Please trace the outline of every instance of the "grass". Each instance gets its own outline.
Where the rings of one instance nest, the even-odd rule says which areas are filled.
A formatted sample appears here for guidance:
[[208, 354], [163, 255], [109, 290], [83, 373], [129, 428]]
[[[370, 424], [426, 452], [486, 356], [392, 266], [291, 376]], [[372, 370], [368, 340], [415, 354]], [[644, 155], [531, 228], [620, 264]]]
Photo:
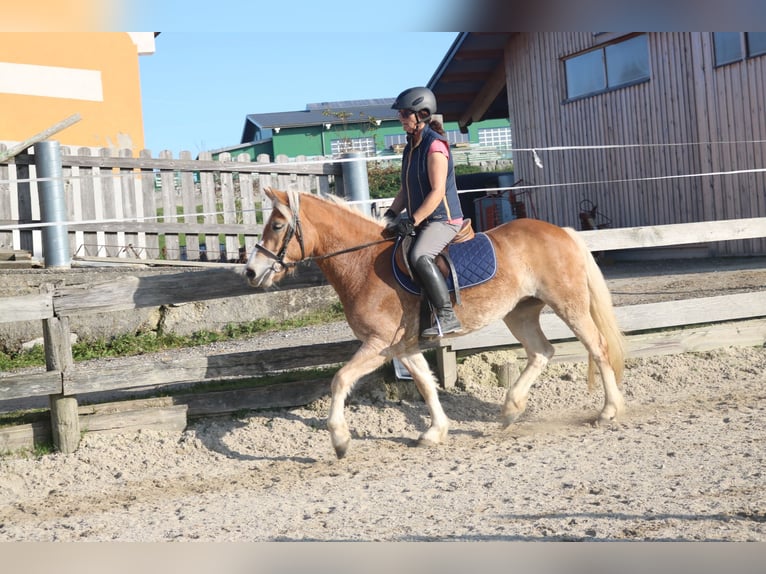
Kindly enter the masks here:
[[[172, 349], [197, 346], [224, 341], [249, 338], [262, 333], [288, 330], [306, 326], [316, 325], [343, 320], [344, 316], [340, 303], [335, 303], [328, 307], [315, 311], [302, 317], [285, 319], [281, 321], [270, 319], [259, 319], [251, 322], [239, 324], [230, 324], [220, 331], [199, 331], [187, 336], [170, 333], [146, 332], [131, 334], [125, 334], [105, 339], [81, 341], [71, 346], [74, 362], [103, 358], [133, 356]], [[36, 346], [28, 350], [0, 350], [0, 370], [5, 371], [45, 365], [45, 354], [42, 346]]]

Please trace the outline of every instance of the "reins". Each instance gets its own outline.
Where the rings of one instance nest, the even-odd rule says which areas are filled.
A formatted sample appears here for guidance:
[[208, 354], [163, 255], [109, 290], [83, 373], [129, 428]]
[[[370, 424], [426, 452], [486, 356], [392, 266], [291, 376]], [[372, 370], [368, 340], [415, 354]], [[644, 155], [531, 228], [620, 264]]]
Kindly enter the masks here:
[[[274, 264], [284, 268], [291, 268], [305, 262], [322, 260], [348, 253], [360, 250], [386, 242], [395, 240], [396, 237], [386, 238], [354, 246], [322, 255], [306, 257], [301, 224], [299, 217], [299, 206], [300, 202], [299, 193], [291, 190], [287, 192], [288, 198], [288, 205], [293, 215], [292, 219], [288, 224], [289, 228], [282, 246], [278, 254], [276, 254], [265, 248], [260, 242], [256, 244], [255, 248], [269, 257], [274, 260]], [[301, 251], [301, 259], [296, 261], [289, 262], [283, 261], [289, 244], [294, 235], [298, 239]], [[275, 267], [273, 271], [279, 271]]]

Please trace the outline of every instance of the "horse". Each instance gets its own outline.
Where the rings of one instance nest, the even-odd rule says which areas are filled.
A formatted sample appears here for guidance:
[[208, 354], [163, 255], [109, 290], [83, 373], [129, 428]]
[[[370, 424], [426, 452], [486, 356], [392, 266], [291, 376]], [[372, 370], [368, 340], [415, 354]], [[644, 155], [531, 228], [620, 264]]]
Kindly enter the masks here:
[[[403, 289], [395, 279], [392, 264], [393, 241], [385, 235], [383, 224], [340, 199], [266, 188], [265, 193], [272, 203], [272, 213], [264, 225], [261, 239], [249, 257], [244, 274], [251, 287], [268, 290], [303, 261], [314, 260], [338, 296], [352, 332], [363, 344], [333, 377], [327, 426], [336, 456], [340, 459], [346, 455], [352, 439], [344, 414], [344, 402], [357, 380], [395, 358], [407, 368], [428, 408], [431, 425], [419, 436], [418, 445], [433, 446], [446, 441], [450, 423], [439, 401], [436, 380], [422, 352], [420, 336], [420, 297]], [[461, 303], [454, 305], [465, 334], [502, 319], [526, 352], [528, 363], [508, 389], [500, 414], [502, 428], [508, 428], [524, 411], [531, 386], [556, 351], [540, 328], [539, 315], [547, 304], [572, 331], [588, 351], [588, 384], [593, 387], [597, 366], [604, 390], [604, 404], [595, 422], [609, 424], [622, 414], [626, 404], [619, 388], [624, 370], [624, 337], [615, 319], [611, 295], [597, 264], [578, 232], [537, 219], [515, 219], [486, 231], [497, 258], [495, 276], [483, 284], [460, 290]]]

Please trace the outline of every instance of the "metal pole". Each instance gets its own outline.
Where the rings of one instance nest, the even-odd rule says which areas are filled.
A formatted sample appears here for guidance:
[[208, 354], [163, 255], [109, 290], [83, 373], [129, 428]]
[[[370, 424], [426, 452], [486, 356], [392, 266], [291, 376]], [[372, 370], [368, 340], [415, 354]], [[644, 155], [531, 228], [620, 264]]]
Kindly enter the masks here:
[[42, 230], [43, 240], [43, 255], [46, 268], [71, 268], [71, 261], [67, 226], [62, 224], [66, 221], [66, 209], [60, 146], [58, 141], [45, 141], [34, 144], [35, 162], [37, 170], [37, 177], [41, 179], [38, 185], [41, 216], [42, 223], [55, 225], [45, 225]]
[[359, 161], [347, 161], [342, 164], [343, 177], [347, 200], [360, 202], [355, 206], [361, 211], [367, 215], [371, 215], [371, 209], [367, 169], [367, 165], [365, 161], [361, 161], [364, 157], [363, 152], [348, 152], [343, 154], [342, 159], [361, 160]]

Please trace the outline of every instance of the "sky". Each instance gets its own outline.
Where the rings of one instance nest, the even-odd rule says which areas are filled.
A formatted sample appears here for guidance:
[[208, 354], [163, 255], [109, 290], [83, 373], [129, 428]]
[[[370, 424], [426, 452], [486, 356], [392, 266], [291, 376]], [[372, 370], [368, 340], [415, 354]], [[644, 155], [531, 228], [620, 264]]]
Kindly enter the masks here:
[[176, 158], [180, 151], [189, 151], [193, 154], [239, 144], [247, 114], [305, 110], [308, 103], [378, 98], [393, 98], [406, 88], [427, 84], [457, 36], [457, 32], [402, 32], [365, 29], [361, 24], [348, 30], [323, 32], [309, 31], [262, 32], [255, 29], [244, 31], [161, 31], [155, 40], [156, 53], [139, 57], [145, 145], [154, 155], [163, 150], [170, 150]]

